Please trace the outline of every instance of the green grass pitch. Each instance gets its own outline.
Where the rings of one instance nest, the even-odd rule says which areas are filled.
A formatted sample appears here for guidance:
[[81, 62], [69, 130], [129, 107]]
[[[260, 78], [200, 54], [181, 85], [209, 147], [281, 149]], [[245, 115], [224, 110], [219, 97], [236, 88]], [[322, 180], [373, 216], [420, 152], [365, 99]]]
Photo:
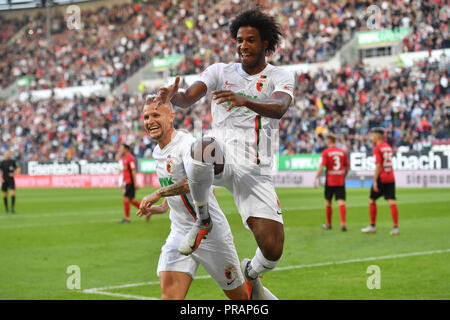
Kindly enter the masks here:
[[[347, 189], [347, 233], [339, 230], [339, 212], [336, 202], [333, 208], [333, 230], [327, 231], [320, 229], [325, 220], [323, 189], [277, 188], [285, 225], [285, 242], [284, 253], [277, 270], [265, 274], [262, 280], [265, 286], [281, 299], [450, 299], [450, 198], [448, 189], [397, 189], [400, 235], [395, 237], [389, 235], [392, 225], [389, 207], [383, 199], [378, 200], [377, 234], [362, 234], [359, 230], [369, 224], [367, 200], [369, 189]], [[17, 189], [16, 214], [5, 214], [0, 208], [0, 299], [110, 299], [159, 298], [161, 294], [156, 271], [160, 250], [169, 232], [168, 214], [153, 216], [149, 223], [136, 217], [132, 208], [132, 223], [124, 225], [117, 223], [123, 216], [120, 189]], [[253, 256], [256, 248], [252, 233], [244, 228], [231, 196], [226, 189], [217, 189], [218, 200], [230, 223], [240, 259]], [[186, 299], [225, 299], [225, 295], [200, 266]], [[66, 269], [73, 264], [80, 267], [81, 289], [68, 289], [66, 283], [69, 276]], [[370, 264], [380, 267], [380, 289], [368, 289], [367, 280], [372, 275], [366, 272]], [[138, 190], [138, 199], [151, 192], [150, 188]]]

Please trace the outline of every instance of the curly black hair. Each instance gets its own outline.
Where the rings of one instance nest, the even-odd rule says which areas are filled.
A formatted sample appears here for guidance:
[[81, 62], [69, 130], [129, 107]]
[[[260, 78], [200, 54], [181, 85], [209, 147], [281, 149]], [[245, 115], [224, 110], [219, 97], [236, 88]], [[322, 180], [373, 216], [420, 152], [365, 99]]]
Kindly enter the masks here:
[[250, 26], [255, 28], [259, 31], [262, 41], [268, 41], [268, 46], [266, 50], [267, 53], [273, 53], [280, 41], [282, 33], [280, 24], [276, 22], [275, 18], [260, 11], [261, 10], [253, 9], [244, 12], [237, 16], [230, 26], [230, 32], [233, 39], [236, 40], [238, 31], [240, 27]]

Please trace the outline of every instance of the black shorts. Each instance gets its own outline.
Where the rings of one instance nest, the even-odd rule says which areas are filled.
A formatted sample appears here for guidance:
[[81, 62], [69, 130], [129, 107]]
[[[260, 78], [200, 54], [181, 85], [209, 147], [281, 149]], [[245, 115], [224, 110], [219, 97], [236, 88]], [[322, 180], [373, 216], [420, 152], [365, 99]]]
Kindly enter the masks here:
[[125, 186], [123, 190], [123, 196], [127, 197], [131, 199], [134, 199], [135, 197], [135, 188], [134, 184], [125, 184]]
[[346, 200], [346, 191], [345, 186], [328, 186], [328, 184], [326, 184], [325, 187], [325, 199], [331, 201], [334, 194], [336, 200]]
[[372, 185], [370, 192], [370, 199], [376, 200], [377, 199], [382, 196], [387, 200], [394, 200], [396, 199], [395, 192], [395, 182], [391, 183], [382, 183], [380, 179], [378, 179], [377, 182], [379, 191], [377, 192], [374, 191]]
[[9, 189], [14, 190], [15, 190], [15, 183], [14, 179], [4, 179], [2, 185], [2, 191], [5, 192]]

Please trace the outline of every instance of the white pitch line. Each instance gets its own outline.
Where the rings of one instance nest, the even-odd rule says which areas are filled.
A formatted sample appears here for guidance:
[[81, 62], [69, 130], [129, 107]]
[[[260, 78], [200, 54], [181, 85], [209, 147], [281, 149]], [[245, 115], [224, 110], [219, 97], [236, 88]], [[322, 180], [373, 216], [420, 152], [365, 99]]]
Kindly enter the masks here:
[[44, 227], [65, 226], [83, 224], [93, 224], [118, 222], [118, 220], [116, 219], [103, 219], [101, 220], [95, 220], [79, 221], [69, 222], [47, 223], [42, 223], [28, 224], [6, 225], [0, 225], [0, 229], [8, 229], [23, 228]]
[[421, 252], [416, 252], [390, 255], [375, 257], [360, 258], [338, 261], [331, 262], [327, 262], [312, 264], [281, 267], [275, 269], [272, 271], [281, 271], [293, 269], [298, 269], [316, 267], [332, 265], [337, 265], [350, 263], [370, 261], [379, 260], [391, 259], [407, 257], [425, 255], [444, 253], [450, 252], [450, 249], [445, 249], [441, 250], [436, 250]]
[[[337, 265], [350, 263], [380, 260], [392, 259], [415, 256], [436, 254], [443, 253], [449, 253], [450, 249], [444, 249], [440, 250], [434, 250], [428, 251], [397, 254], [374, 257], [359, 258], [337, 261], [326, 262], [311, 264], [279, 267], [271, 271], [273, 272], [278, 271], [282, 271], [286, 270], [307, 268], [318, 267], [332, 265]], [[150, 282], [135, 283], [104, 287], [98, 288], [86, 289], [81, 292], [91, 294], [96, 294], [96, 293], [121, 297], [136, 299], [145, 299], [157, 299], [155, 298], [138, 296], [124, 295], [117, 293], [112, 293], [105, 291], [108, 290], [135, 287], [147, 285], [156, 285], [160, 283], [159, 281], [148, 281]], [[208, 275], [204, 275], [195, 277], [194, 279], [209, 279], [212, 277]]]
[[23, 212], [12, 214], [4, 215], [0, 215], [0, 219], [10, 220], [23, 219], [29, 219], [44, 218], [48, 217], [53, 218], [65, 217], [69, 217], [74, 216], [72, 217], [88, 216], [90, 217], [94, 215], [96, 216], [103, 215], [111, 215], [116, 214], [120, 211], [116, 210], [94, 211], [87, 210], [89, 211], [72, 212], [68, 213], [55, 212], [53, 213], [41, 213]]
[[[153, 281], [138, 283], [125, 284], [121, 285], [111, 286], [98, 288], [86, 289], [82, 291], [89, 291], [85, 293], [90, 293], [90, 291], [94, 291], [98, 290], [103, 291], [117, 289], [128, 288], [140, 286], [149, 285], [159, 285], [160, 281], [158, 279], [157, 281]], [[208, 275], [204, 275], [202, 276], [195, 276], [195, 279], [208, 279], [212, 277]]]
[[144, 300], [160, 300], [160, 299], [152, 297], [139, 296], [135, 295], [121, 294], [122, 293], [107, 292], [98, 290], [94, 290], [90, 289], [92, 290], [83, 290], [83, 293], [92, 294], [106, 295], [109, 296], [125, 298], [129, 299]]

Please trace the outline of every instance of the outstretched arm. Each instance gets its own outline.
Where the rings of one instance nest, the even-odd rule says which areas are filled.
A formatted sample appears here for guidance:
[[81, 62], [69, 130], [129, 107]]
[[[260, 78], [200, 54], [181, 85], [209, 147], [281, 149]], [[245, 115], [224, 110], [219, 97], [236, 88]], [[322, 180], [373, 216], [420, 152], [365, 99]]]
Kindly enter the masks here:
[[178, 92], [179, 86], [180, 78], [181, 77], [177, 76], [173, 85], [168, 87], [164, 87], [160, 88], [156, 101], [158, 101], [158, 106], [169, 101], [173, 104], [182, 108], [186, 108], [190, 106], [196, 102], [200, 99], [206, 94], [207, 90], [205, 83], [198, 81], [194, 82], [185, 92]]

